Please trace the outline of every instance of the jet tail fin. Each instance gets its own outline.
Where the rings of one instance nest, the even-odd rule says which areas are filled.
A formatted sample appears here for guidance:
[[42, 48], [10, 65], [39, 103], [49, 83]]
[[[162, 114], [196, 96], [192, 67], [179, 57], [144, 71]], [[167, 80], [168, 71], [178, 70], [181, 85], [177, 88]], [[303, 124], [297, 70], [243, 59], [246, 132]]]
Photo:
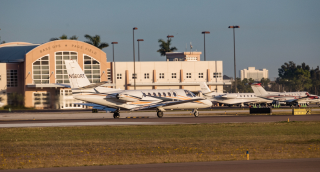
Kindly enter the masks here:
[[208, 87], [206, 83], [204, 82], [200, 82], [200, 84], [201, 92], [204, 94], [212, 92], [211, 91]]
[[88, 86], [91, 84], [81, 68], [80, 67], [77, 61], [73, 60], [66, 60], [64, 61], [65, 63], [71, 88], [80, 88]]
[[257, 96], [263, 96], [268, 94], [265, 89], [261, 86], [261, 83], [255, 83], [251, 84], [251, 87], [256, 95]]

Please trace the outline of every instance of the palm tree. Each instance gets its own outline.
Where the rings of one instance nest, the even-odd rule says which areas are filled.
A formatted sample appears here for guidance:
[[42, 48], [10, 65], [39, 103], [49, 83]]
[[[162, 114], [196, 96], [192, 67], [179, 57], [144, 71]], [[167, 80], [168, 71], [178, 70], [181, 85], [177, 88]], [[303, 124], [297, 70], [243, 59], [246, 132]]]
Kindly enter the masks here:
[[51, 38], [50, 41], [61, 40], [67, 39], [72, 40], [76, 40], [79, 38], [75, 35], [71, 36], [73, 37], [68, 38], [67, 35], [63, 34], [61, 37], [57, 38]]
[[104, 42], [101, 43], [100, 38], [100, 36], [98, 35], [96, 35], [93, 37], [87, 34], [83, 36], [89, 41], [85, 41], [85, 42], [94, 46], [100, 49], [101, 49], [105, 48], [109, 46], [109, 44]]
[[161, 39], [160, 40], [159, 38], [158, 43], [160, 43], [159, 48], [160, 46], [160, 49], [156, 51], [159, 52], [160, 52], [161, 56], [165, 56], [166, 54], [166, 52], [172, 52], [177, 50], [177, 48], [175, 47], [170, 47], [171, 41], [171, 39], [170, 39], [167, 41], [165, 41]]

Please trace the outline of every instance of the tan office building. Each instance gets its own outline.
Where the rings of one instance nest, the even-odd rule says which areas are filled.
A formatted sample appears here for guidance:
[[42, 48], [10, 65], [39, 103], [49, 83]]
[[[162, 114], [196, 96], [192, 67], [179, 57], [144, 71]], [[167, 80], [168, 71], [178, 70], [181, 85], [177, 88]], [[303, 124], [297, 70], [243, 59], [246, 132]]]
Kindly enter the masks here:
[[223, 92], [223, 85], [230, 85], [230, 83], [224, 83], [222, 78], [223, 74], [222, 61], [172, 61], [150, 62], [136, 62], [136, 80], [134, 76], [133, 62], [107, 62], [107, 56], [105, 52], [89, 44], [75, 40], [59, 40], [41, 44], [42, 45], [22, 42], [13, 42], [0, 45], [0, 85], [1, 101], [4, 105], [9, 104], [16, 104], [18, 94], [22, 100], [24, 106], [28, 107], [58, 109], [85, 108], [85, 107], [72, 104], [80, 101], [73, 99], [71, 91], [67, 86], [69, 83], [68, 77], [63, 60], [72, 59], [77, 61], [92, 84], [93, 83], [105, 81], [109, 82], [104, 86], [124, 89], [134, 89], [134, 85], [139, 89], [183, 88], [196, 92], [200, 89], [199, 82], [206, 82], [213, 91]]

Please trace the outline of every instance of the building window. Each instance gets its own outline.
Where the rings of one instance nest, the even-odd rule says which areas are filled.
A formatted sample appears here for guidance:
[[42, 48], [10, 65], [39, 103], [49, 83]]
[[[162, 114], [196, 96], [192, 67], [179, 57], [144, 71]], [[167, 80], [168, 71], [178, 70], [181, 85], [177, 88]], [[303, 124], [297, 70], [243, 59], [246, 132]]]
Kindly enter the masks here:
[[1, 74], [0, 76], [0, 82], [1, 80]]
[[159, 73], [159, 77], [160, 79], [164, 79], [164, 73]]
[[48, 56], [44, 56], [33, 63], [33, 80], [34, 84], [49, 84], [49, 58]]
[[122, 79], [122, 74], [117, 74], [117, 79]]
[[132, 75], [132, 79], [137, 79], [137, 74], [133, 73]]
[[186, 73], [186, 78], [191, 78], [191, 73]]
[[107, 70], [107, 77], [110, 82], [111, 79], [111, 69], [109, 67]]
[[216, 78], [222, 78], [222, 74], [220, 73], [213, 73], [213, 77]]
[[186, 60], [189, 61], [197, 61], [197, 57], [187, 57]]
[[[84, 72], [87, 77], [91, 83], [99, 83], [100, 81], [100, 63], [98, 61], [93, 58], [86, 55], [84, 55]], [[107, 69], [107, 79], [110, 80], [111, 80], [111, 70], [109, 69]]]
[[44, 93], [44, 92], [42, 93], [34, 92], [34, 106], [37, 107], [49, 107], [50, 105], [50, 93]]
[[176, 73], [172, 73], [172, 78], [176, 78]]
[[18, 85], [18, 81], [17, 77], [18, 79], [17, 74], [17, 70], [7, 70], [7, 87], [17, 87]]
[[149, 79], [149, 73], [144, 73], [144, 79]]
[[56, 52], [55, 55], [56, 73], [56, 82], [59, 83], [69, 83], [68, 75], [67, 72], [66, 67], [64, 61], [65, 60], [76, 60], [77, 62], [77, 53], [75, 52], [69, 52], [65, 51], [67, 52]]
[[199, 78], [203, 78], [203, 73], [199, 73]]

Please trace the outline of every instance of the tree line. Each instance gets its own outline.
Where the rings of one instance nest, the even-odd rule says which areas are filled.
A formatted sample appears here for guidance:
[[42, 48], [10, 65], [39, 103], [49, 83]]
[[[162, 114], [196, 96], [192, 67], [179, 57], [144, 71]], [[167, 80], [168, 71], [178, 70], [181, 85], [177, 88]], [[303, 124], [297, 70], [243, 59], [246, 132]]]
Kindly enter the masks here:
[[[271, 81], [267, 78], [263, 78], [259, 81], [264, 88], [268, 91], [282, 92], [287, 91], [285, 92], [307, 91], [312, 94], [319, 95], [320, 91], [320, 73], [319, 66], [313, 70], [309, 66], [304, 63], [300, 65], [296, 65], [292, 60], [283, 64], [278, 70], [278, 76], [275, 81]], [[237, 78], [237, 88], [238, 92], [245, 93], [253, 92], [250, 84], [256, 82], [251, 78], [248, 79], [246, 78], [242, 80], [239, 78]], [[233, 82], [231, 86], [226, 86], [224, 89], [225, 92], [232, 92], [232, 88], [235, 84]]]

